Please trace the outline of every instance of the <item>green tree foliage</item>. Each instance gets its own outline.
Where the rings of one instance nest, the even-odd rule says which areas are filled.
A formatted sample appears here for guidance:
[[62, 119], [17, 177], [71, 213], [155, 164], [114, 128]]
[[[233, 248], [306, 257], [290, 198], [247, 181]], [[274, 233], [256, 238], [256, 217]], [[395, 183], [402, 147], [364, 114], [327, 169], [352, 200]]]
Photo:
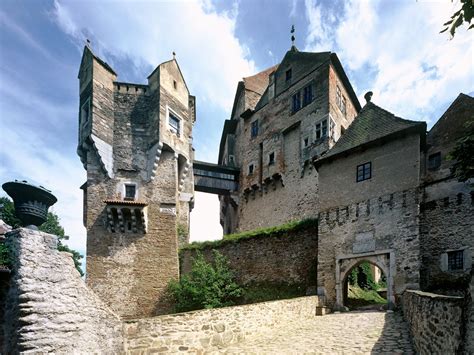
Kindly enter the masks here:
[[171, 296], [175, 303], [175, 308], [177, 312], [189, 311], [206, 308], [216, 308], [234, 305], [241, 296], [243, 291], [235, 281], [233, 272], [229, 267], [227, 259], [223, 255], [214, 250], [214, 263], [208, 263], [200, 252], [197, 252], [196, 258], [194, 258], [192, 268], [190, 273], [182, 276], [179, 281], [172, 280], [168, 285], [168, 289]]
[[374, 276], [372, 272], [371, 264], [368, 262], [363, 262], [356, 267], [352, 269], [348, 276], [348, 281], [350, 285], [358, 286], [362, 289], [369, 290], [378, 290], [381, 286], [374, 281]]
[[[82, 276], [83, 274], [81, 267], [81, 260], [83, 257], [80, 253], [64, 244], [64, 241], [69, 239], [69, 236], [65, 235], [64, 228], [60, 224], [59, 217], [55, 214], [51, 212], [48, 212], [47, 219], [39, 228], [40, 231], [58, 236], [58, 250], [68, 252], [72, 254], [75, 266]], [[0, 205], [3, 205], [2, 216], [3, 221], [15, 229], [16, 228], [21, 227], [21, 222], [16, 215], [13, 202], [6, 197], [0, 197]]]
[[470, 122], [470, 126], [467, 131], [468, 131], [467, 135], [458, 140], [453, 150], [448, 156], [448, 160], [454, 160], [455, 162], [451, 169], [452, 173], [457, 177], [459, 181], [464, 182], [471, 178], [474, 178], [474, 122]]
[[11, 264], [11, 252], [9, 248], [4, 243], [0, 243], [0, 269], [5, 267], [9, 267]]
[[461, 8], [454, 13], [447, 22], [443, 24], [444, 28], [440, 33], [445, 32], [449, 30], [450, 36], [454, 37], [456, 29], [460, 26], [466, 21], [469, 25], [468, 29], [474, 28], [474, 24], [471, 24], [471, 21], [474, 15], [474, 9], [473, 0], [460, 0]]

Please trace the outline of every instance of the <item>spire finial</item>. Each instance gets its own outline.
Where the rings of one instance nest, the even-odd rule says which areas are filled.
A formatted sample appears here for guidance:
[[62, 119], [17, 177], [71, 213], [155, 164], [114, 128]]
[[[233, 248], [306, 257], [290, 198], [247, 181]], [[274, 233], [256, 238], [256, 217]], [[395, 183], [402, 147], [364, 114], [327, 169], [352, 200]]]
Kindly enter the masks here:
[[294, 25], [292, 25], [290, 33], [292, 34], [291, 39], [292, 43], [292, 47], [294, 47], [295, 38], [294, 34], [295, 30]]
[[91, 42], [87, 37], [86, 41], [86, 45], [89, 49], [91, 46]]
[[366, 101], [366, 103], [369, 103], [370, 102], [373, 95], [373, 92], [372, 91], [368, 91], [364, 96], [364, 97]]
[[173, 57], [174, 61], [176, 59], [176, 55], [175, 51], [172, 52]]

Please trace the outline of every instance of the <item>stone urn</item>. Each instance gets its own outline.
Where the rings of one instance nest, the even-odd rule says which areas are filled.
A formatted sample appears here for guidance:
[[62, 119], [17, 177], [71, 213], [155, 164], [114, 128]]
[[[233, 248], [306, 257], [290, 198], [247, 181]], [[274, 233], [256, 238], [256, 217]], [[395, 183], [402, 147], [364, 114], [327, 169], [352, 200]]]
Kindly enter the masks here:
[[15, 180], [14, 182], [8, 182], [3, 184], [2, 187], [13, 200], [17, 217], [21, 220], [23, 226], [35, 229], [46, 221], [47, 218], [48, 208], [57, 202], [57, 198], [48, 190], [41, 186], [37, 186], [30, 184], [26, 181], [19, 181]]

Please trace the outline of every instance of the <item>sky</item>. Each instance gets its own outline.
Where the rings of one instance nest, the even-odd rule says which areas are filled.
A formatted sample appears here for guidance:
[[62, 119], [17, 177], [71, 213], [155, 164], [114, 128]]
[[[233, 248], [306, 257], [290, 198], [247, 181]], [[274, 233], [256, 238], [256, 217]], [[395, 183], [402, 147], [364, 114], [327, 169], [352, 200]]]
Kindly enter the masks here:
[[[301, 51], [329, 51], [336, 52], [362, 104], [364, 92], [373, 91], [373, 102], [403, 118], [427, 121], [429, 129], [461, 92], [472, 95], [474, 90], [473, 47], [474, 30], [458, 29], [454, 38], [439, 33], [443, 24], [459, 6], [459, 1], [383, 0], [366, 1], [336, 0], [255, 0], [203, 1], [50, 0], [1, 0], [0, 8], [0, 183], [16, 179], [29, 181], [49, 188], [59, 199], [52, 209], [56, 213], [70, 238], [68, 245], [85, 255], [86, 231], [82, 224], [82, 191], [78, 188], [86, 181], [86, 173], [76, 153], [78, 132], [78, 71], [85, 41], [89, 38], [94, 53], [110, 64], [122, 82], [146, 83], [146, 78], [159, 63], [171, 59], [174, 51], [190, 91], [197, 99], [197, 121], [194, 127], [194, 145], [197, 160], [217, 162], [218, 148], [224, 120], [230, 118], [230, 112], [238, 81], [280, 62], [290, 45], [290, 27], [295, 24], [297, 48]], [[215, 195], [196, 193], [195, 207], [191, 215], [191, 241], [221, 238], [218, 200]]]

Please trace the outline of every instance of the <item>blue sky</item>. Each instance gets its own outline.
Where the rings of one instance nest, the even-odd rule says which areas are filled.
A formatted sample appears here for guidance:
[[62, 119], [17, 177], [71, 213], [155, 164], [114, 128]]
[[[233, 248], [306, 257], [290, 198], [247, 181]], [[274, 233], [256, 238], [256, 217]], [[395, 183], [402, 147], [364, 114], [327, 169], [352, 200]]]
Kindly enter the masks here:
[[[33, 1], [1, 0], [0, 6], [0, 129], [2, 140], [0, 151], [0, 183], [15, 179], [25, 179], [48, 187], [60, 199], [54, 208], [71, 239], [70, 246], [85, 253], [85, 230], [82, 225], [82, 197], [79, 187], [85, 180], [85, 172], [76, 154], [78, 110], [78, 71], [85, 38], [91, 39], [93, 51], [110, 64], [118, 74], [120, 81], [143, 83], [156, 65], [171, 58], [174, 50], [191, 92], [197, 97], [197, 122], [193, 133], [197, 159], [216, 162], [223, 121], [229, 117], [237, 83], [240, 79], [278, 63], [291, 45], [289, 31], [292, 24], [296, 26], [296, 45], [302, 51], [332, 51], [337, 53], [361, 102], [365, 91], [372, 90], [375, 103], [407, 119], [427, 121], [430, 128], [460, 92], [472, 93], [474, 89], [473, 50], [473, 31], [459, 30], [452, 41], [447, 34], [439, 34], [442, 25], [458, 5], [458, 1], [417, 1], [413, 0], [345, 1], [276, 0], [204, 1]], [[192, 240], [218, 238], [220, 233], [217, 197], [198, 193], [192, 217]]]

